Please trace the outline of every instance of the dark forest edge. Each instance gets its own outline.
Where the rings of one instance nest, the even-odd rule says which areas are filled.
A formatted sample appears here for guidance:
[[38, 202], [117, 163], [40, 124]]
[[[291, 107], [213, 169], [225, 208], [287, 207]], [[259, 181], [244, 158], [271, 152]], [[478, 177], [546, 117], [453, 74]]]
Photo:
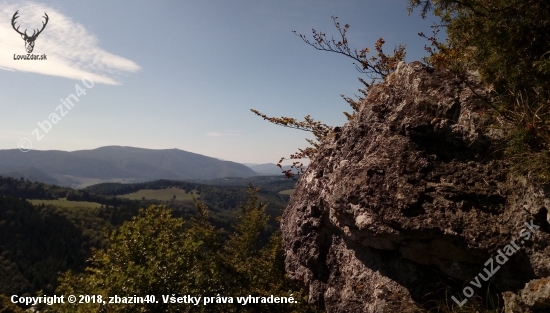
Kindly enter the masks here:
[[[0, 295], [20, 295], [55, 294], [59, 287], [59, 274], [63, 273], [66, 284], [69, 272], [80, 277], [90, 264], [89, 259], [112, 246], [117, 233], [133, 223], [141, 223], [152, 215], [146, 212], [151, 210], [166, 217], [168, 221], [181, 223], [183, 233], [188, 232], [198, 227], [195, 221], [200, 221], [215, 238], [215, 244], [221, 246], [235, 236], [246, 215], [245, 206], [253, 207], [261, 225], [256, 225], [252, 234], [247, 237], [255, 242], [250, 248], [261, 256], [264, 263], [267, 249], [273, 254], [272, 275], [278, 275], [281, 285], [287, 286], [291, 282], [285, 282], [277, 218], [288, 201], [288, 195], [277, 194], [282, 190], [294, 188], [295, 182], [279, 176], [273, 177], [264, 176], [250, 179], [229, 178], [204, 181], [200, 183], [164, 180], [134, 184], [101, 184], [80, 190], [7, 177], [0, 177], [0, 278]], [[117, 196], [144, 189], [160, 189], [177, 188], [190, 191], [198, 198], [194, 201], [129, 200]], [[70, 208], [41, 204], [33, 205], [26, 199], [54, 200], [60, 198], [80, 202], [98, 202], [102, 207], [92, 208], [78, 207]], [[265, 185], [258, 189], [251, 186], [243, 186], [246, 180]], [[296, 288], [295, 297], [302, 292]], [[224, 263], [218, 266], [230, 266]], [[215, 183], [219, 186], [205, 184]], [[177, 241], [170, 244], [177, 245]]]

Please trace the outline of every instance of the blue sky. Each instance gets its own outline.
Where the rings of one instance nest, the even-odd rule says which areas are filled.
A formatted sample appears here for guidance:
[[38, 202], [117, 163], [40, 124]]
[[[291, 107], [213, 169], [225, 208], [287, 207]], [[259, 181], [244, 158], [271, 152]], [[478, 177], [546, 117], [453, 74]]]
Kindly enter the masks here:
[[[236, 162], [260, 163], [275, 162], [305, 146], [308, 133], [273, 125], [252, 114], [249, 109], [256, 109], [268, 115], [302, 117], [308, 114], [334, 127], [346, 123], [342, 112], [350, 109], [339, 95], [353, 96], [361, 86], [352, 60], [333, 53], [318, 51], [302, 42], [292, 31], [310, 36], [312, 28], [337, 35], [330, 16], [338, 16], [341, 23], [351, 25], [348, 34], [350, 46], [359, 48], [372, 47], [379, 37], [384, 37], [388, 51], [398, 44], [407, 45], [407, 62], [418, 60], [424, 56], [424, 40], [416, 34], [422, 31], [429, 34], [434, 20], [422, 20], [417, 14], [407, 15], [407, 0], [320, 1], [254, 0], [230, 1], [42, 1], [0, 1], [0, 149], [16, 149], [21, 138], [28, 138], [34, 150], [59, 150], [72, 151], [114, 145], [159, 149], [176, 148]], [[16, 21], [21, 30], [41, 28], [45, 11], [49, 17], [48, 25], [37, 39], [33, 54], [47, 54], [47, 60], [14, 60], [14, 55], [26, 55], [24, 40], [11, 27], [12, 16], [18, 9], [20, 17]], [[75, 83], [86, 89], [69, 112], [63, 105], [65, 116], [60, 117], [61, 100], [76, 92]], [[38, 124], [48, 119], [53, 112], [61, 118], [46, 133]], [[93, 80], [93, 88], [87, 88], [81, 80], [85, 76]]]

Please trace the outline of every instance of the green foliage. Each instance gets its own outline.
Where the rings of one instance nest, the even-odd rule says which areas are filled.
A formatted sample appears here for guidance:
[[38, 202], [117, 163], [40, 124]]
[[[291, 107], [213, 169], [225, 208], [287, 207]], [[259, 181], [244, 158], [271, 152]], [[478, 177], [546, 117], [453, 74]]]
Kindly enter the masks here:
[[409, 0], [409, 11], [421, 5], [423, 17], [430, 8], [439, 17], [447, 32], [449, 40], [444, 45], [449, 49], [441, 52], [450, 58], [449, 62], [461, 61], [472, 68], [478, 70], [486, 82], [490, 84], [500, 93], [506, 92], [511, 88], [515, 91], [530, 89], [545, 86], [549, 78], [548, 55], [550, 48], [547, 34], [550, 29], [550, 4], [546, 1], [522, 0]]
[[0, 195], [30, 199], [48, 199], [53, 200], [62, 197], [66, 197], [67, 192], [71, 190], [71, 188], [54, 186], [36, 182], [32, 182], [22, 179], [17, 179], [10, 177], [4, 177], [0, 176]]
[[26, 201], [10, 197], [0, 196], [0, 294], [13, 295], [32, 294], [41, 289], [51, 294], [57, 285], [56, 278], [58, 272], [66, 270], [70, 268], [83, 269], [85, 260], [88, 255], [89, 239], [83, 236], [82, 232], [65, 217], [46, 207], [35, 207]]
[[[58, 273], [69, 270], [75, 273], [81, 273], [85, 267], [85, 260], [91, 256], [90, 249], [107, 249], [110, 238], [104, 236], [105, 231], [111, 231], [138, 214], [139, 205], [164, 203], [160, 201], [127, 201], [118, 206], [103, 206], [95, 208], [89, 208], [79, 205], [85, 202], [75, 202], [73, 207], [61, 207], [53, 205], [42, 205], [43, 200], [30, 200], [38, 202], [34, 206], [24, 200], [0, 195], [0, 292], [7, 295], [18, 294], [35, 295], [41, 290], [46, 294], [52, 294], [57, 286]], [[239, 203], [247, 201], [246, 179], [204, 180], [205, 184], [165, 181], [145, 183], [138, 188], [145, 186], [162, 188], [182, 184], [182, 190], [186, 185], [191, 190], [199, 187], [203, 190], [202, 195], [209, 205], [215, 204], [210, 210], [197, 210], [192, 201], [167, 201], [174, 215], [189, 220], [183, 227], [204, 233], [206, 228], [193, 228], [192, 217], [199, 219], [205, 211], [209, 228], [216, 230], [207, 232], [216, 236], [195, 235], [205, 242], [210, 242], [211, 247], [208, 251], [221, 251], [220, 243], [230, 237], [230, 230], [238, 221], [235, 211]], [[91, 190], [76, 191], [70, 188], [59, 187], [10, 178], [0, 178], [0, 190], [23, 197], [47, 197], [60, 195], [60, 190], [86, 197], [102, 199], [110, 199], [114, 197], [111, 193], [121, 192], [137, 186], [127, 184], [99, 185], [98, 189], [112, 195], [100, 195]], [[271, 202], [266, 212], [271, 216], [278, 216], [288, 199], [277, 194], [278, 191], [294, 187], [295, 183], [280, 177], [258, 177], [253, 180], [268, 187], [257, 193], [257, 198], [263, 202]], [[274, 220], [270, 219], [266, 228], [260, 235], [259, 241], [265, 244], [278, 225]], [[226, 186], [208, 186], [215, 183]], [[214, 239], [205, 241], [209, 237]]]
[[[6, 177], [0, 179], [0, 293], [11, 295], [35, 295], [40, 290], [47, 294], [53, 293], [57, 285], [57, 277], [59, 272], [71, 269], [79, 271], [84, 269], [86, 260], [90, 254], [90, 248], [94, 247], [98, 248], [104, 246], [103, 231], [114, 228], [138, 212], [131, 204], [115, 208], [106, 206], [95, 208], [86, 207], [86, 202], [73, 202], [61, 200], [24, 200], [18, 198], [37, 199], [55, 199], [75, 191], [71, 188], [55, 186]], [[52, 205], [47, 203], [72, 205], [64, 208]], [[34, 206], [29, 202], [35, 202]]]
[[20, 308], [11, 302], [10, 298], [2, 294], [0, 294], [0, 313], [24, 313], [24, 311]]
[[[129, 304], [80, 304], [76, 305], [64, 304], [43, 308], [48, 311], [57, 312], [256, 312], [310, 312], [301, 290], [285, 278], [281, 237], [276, 234], [263, 243], [261, 234], [267, 228], [266, 204], [258, 204], [257, 189], [249, 185], [247, 202], [241, 208], [238, 224], [233, 234], [224, 242], [221, 232], [209, 222], [209, 212], [206, 205], [195, 199], [195, 204], [198, 212], [197, 217], [186, 223], [183, 219], [172, 217], [170, 210], [162, 206], [153, 206], [140, 210], [139, 214], [108, 235], [109, 248], [95, 251], [91, 260], [92, 266], [86, 269], [86, 274], [76, 274], [69, 271], [62, 275], [57, 292], [66, 296], [73, 294], [102, 295], [105, 300], [109, 295], [130, 296], [155, 295], [159, 303]], [[299, 304], [253, 304], [245, 306], [238, 304], [214, 304], [207, 305], [165, 304], [161, 295], [218, 296], [288, 296], [293, 293]]]
[[239, 216], [240, 222], [235, 229], [235, 233], [231, 235], [225, 246], [225, 262], [239, 278], [235, 292], [239, 292], [243, 296], [250, 294], [255, 296], [286, 295], [293, 294], [295, 299], [299, 300], [299, 304], [291, 304], [247, 305], [247, 312], [310, 312], [314, 311], [307, 305], [307, 299], [305, 292], [285, 277], [285, 272], [282, 245], [282, 238], [280, 232], [274, 234], [263, 243], [261, 234], [267, 225], [268, 217], [265, 212], [266, 205], [259, 202], [256, 196], [258, 189], [249, 184], [247, 203], [241, 206], [241, 211]]
[[[158, 180], [148, 182], [127, 184], [121, 183], [104, 183], [88, 187], [82, 190], [81, 193], [92, 195], [95, 197], [102, 196], [121, 196], [134, 193], [138, 193], [142, 190], [154, 190], [161, 194], [163, 190], [176, 188], [181, 190], [176, 199], [182, 199], [191, 198], [191, 195], [185, 195], [185, 191], [193, 192], [197, 195], [199, 195], [201, 200], [217, 210], [228, 210], [236, 208], [238, 204], [246, 201], [246, 182], [237, 184], [227, 184], [224, 186], [220, 186], [189, 182], [169, 180]], [[264, 192], [261, 194], [272, 198], [278, 191], [287, 188], [275, 189], [270, 192]], [[270, 199], [272, 204], [283, 205], [280, 201], [276, 201], [276, 199]], [[214, 184], [222, 184], [215, 180], [208, 180], [207, 182]], [[171, 198], [175, 193], [171, 191], [166, 195]], [[140, 198], [144, 195], [140, 193], [134, 195]]]
[[[140, 210], [139, 215], [108, 235], [109, 247], [105, 250], [97, 250], [91, 259], [93, 267], [87, 268], [87, 275], [78, 275], [68, 272], [62, 276], [58, 292], [68, 295], [72, 293], [102, 295], [106, 300], [109, 295], [131, 296], [136, 295], [156, 295], [158, 300], [163, 295], [209, 294], [224, 292], [224, 281], [220, 280], [221, 276], [210, 253], [203, 253], [215, 247], [211, 245], [216, 234], [209, 228], [193, 228], [185, 233], [183, 228], [184, 222], [181, 218], [172, 218], [169, 210], [160, 206], [152, 206], [148, 208]], [[110, 312], [179, 312], [178, 306], [171, 306], [160, 301], [159, 303], [126, 305], [105, 305], [103, 309]], [[57, 312], [84, 312], [91, 311], [100, 312], [101, 304], [77, 305], [66, 304], [52, 309]]]
[[101, 207], [101, 204], [92, 202], [82, 201], [68, 201], [64, 199], [50, 200], [39, 200], [36, 199], [32, 200], [27, 200], [34, 205], [39, 205], [43, 204], [47, 206], [48, 205], [57, 206], [55, 207], [72, 208], [78, 207], [83, 208], [96, 208]]
[[431, 10], [441, 19], [441, 26], [447, 30], [448, 40], [442, 43], [437, 40], [435, 35], [429, 38], [431, 46], [426, 48], [430, 54], [428, 61], [436, 67], [450, 69], [458, 73], [468, 70], [478, 70], [482, 79], [493, 91], [492, 99], [486, 103], [500, 115], [509, 134], [506, 150], [506, 154], [511, 161], [513, 172], [529, 176], [535, 180], [544, 183], [550, 182], [550, 157], [548, 152], [550, 148], [550, 91], [547, 87], [550, 75], [550, 2], [537, 0], [409, 0], [409, 12], [416, 8], [420, 8], [422, 18]]
[[259, 194], [268, 194], [277, 193], [282, 190], [291, 189], [295, 187], [295, 182], [284, 178], [277, 175], [278, 176], [259, 176], [248, 178], [230, 178], [216, 179], [202, 180], [200, 181], [202, 184], [220, 186], [247, 186], [248, 183], [251, 183], [256, 186], [261, 186], [261, 191], [260, 189]]
[[133, 200], [139, 200], [152, 199], [165, 201], [176, 200], [180, 201], [183, 200], [187, 200], [191, 201], [192, 199], [191, 193], [183, 189], [178, 188], [174, 187], [169, 188], [153, 190], [155, 189], [142, 189], [138, 191], [118, 196], [122, 198], [127, 198]]
[[[200, 183], [169, 180], [160, 180], [148, 182], [131, 184], [115, 183], [104, 183], [88, 187], [81, 191], [97, 197], [120, 197], [133, 192], [136, 197], [143, 196], [140, 191], [149, 190], [157, 195], [166, 196], [164, 199], [169, 201], [159, 201], [158, 198], [142, 201], [140, 205], [165, 204], [174, 210], [174, 214], [186, 218], [196, 216], [196, 209], [191, 201], [186, 199], [191, 198], [191, 192], [200, 197], [200, 200], [208, 205], [211, 211], [210, 222], [219, 227], [228, 229], [236, 222], [234, 211], [240, 203], [245, 202], [247, 198], [247, 181], [251, 180], [262, 185], [262, 189], [259, 193], [259, 197], [264, 201], [269, 203], [267, 210], [270, 216], [278, 216], [288, 201], [288, 197], [279, 195], [278, 191], [294, 187], [295, 183], [288, 181], [281, 177], [256, 177], [252, 178], [239, 178], [223, 179], [201, 180]], [[176, 201], [172, 201], [175, 187], [180, 192], [176, 194]], [[275, 223], [269, 222], [272, 229], [276, 227]], [[137, 201], [131, 201], [132, 205]], [[189, 194], [184, 193], [189, 190]]]

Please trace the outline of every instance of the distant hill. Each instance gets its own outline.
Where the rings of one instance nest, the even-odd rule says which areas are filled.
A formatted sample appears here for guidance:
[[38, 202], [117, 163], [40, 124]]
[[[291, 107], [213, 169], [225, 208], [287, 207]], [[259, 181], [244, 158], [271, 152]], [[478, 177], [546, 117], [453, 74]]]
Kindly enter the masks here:
[[[278, 175], [282, 175], [282, 171], [276, 164], [272, 163], [257, 164], [251, 163], [244, 163], [244, 165], [245, 165], [260, 175], [265, 176]], [[291, 168], [291, 165], [287, 165], [282, 167], [284, 168], [282, 169], [287, 170]], [[293, 173], [297, 173], [296, 169]]]
[[19, 178], [23, 177], [25, 179], [32, 181], [36, 181], [45, 183], [50, 184], [59, 184], [59, 182], [54, 178], [48, 175], [39, 169], [35, 167], [31, 166], [32, 167], [21, 168], [8, 172], [0, 172], [0, 176]]
[[227, 161], [223, 161], [210, 157], [177, 149], [168, 149], [158, 150], [118, 146], [108, 146], [90, 150], [83, 150], [70, 152], [54, 150], [42, 151], [33, 150], [24, 153], [16, 149], [10, 150], [0, 150], [0, 175], [10, 176], [18, 178], [23, 177], [33, 180], [81, 188], [89, 185], [106, 182], [123, 182], [127, 183], [140, 182], [162, 179], [185, 180], [210, 179], [228, 177], [251, 177], [257, 175], [253, 170], [239, 163]]

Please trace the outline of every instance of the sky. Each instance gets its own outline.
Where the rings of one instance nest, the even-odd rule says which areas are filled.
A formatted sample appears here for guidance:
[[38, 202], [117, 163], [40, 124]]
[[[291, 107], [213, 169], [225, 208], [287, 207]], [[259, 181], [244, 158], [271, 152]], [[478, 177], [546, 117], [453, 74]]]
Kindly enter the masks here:
[[[386, 42], [386, 50], [391, 51], [398, 44], [407, 45], [407, 62], [419, 60], [426, 55], [424, 48], [426, 41], [418, 36], [419, 31], [430, 34], [435, 18], [422, 20], [417, 12], [407, 16], [407, 0], [362, 0], [332, 1], [326, 0], [142, 1], [8, 1], [0, 0], [0, 149], [47, 150], [84, 150], [113, 145], [158, 149], [179, 149], [240, 163], [274, 163], [308, 145], [304, 138], [313, 138], [309, 133], [271, 124], [250, 112], [253, 108], [270, 116], [288, 116], [300, 119], [307, 115], [332, 126], [344, 125], [346, 119], [342, 112], [351, 110], [340, 95], [353, 96], [362, 85], [357, 78], [365, 76], [355, 70], [352, 59], [330, 52], [318, 51], [304, 43], [292, 30], [310, 37], [312, 27], [329, 35], [338, 35], [330, 16], [337, 16], [341, 24], [349, 23], [348, 38], [350, 46], [358, 48], [372, 47], [381, 36]], [[43, 27], [46, 13], [49, 21], [36, 39], [33, 55], [46, 55], [46, 60], [26, 60], [16, 59], [27, 54], [23, 37], [12, 28], [11, 22], [16, 11], [15, 27], [29, 35]]]

